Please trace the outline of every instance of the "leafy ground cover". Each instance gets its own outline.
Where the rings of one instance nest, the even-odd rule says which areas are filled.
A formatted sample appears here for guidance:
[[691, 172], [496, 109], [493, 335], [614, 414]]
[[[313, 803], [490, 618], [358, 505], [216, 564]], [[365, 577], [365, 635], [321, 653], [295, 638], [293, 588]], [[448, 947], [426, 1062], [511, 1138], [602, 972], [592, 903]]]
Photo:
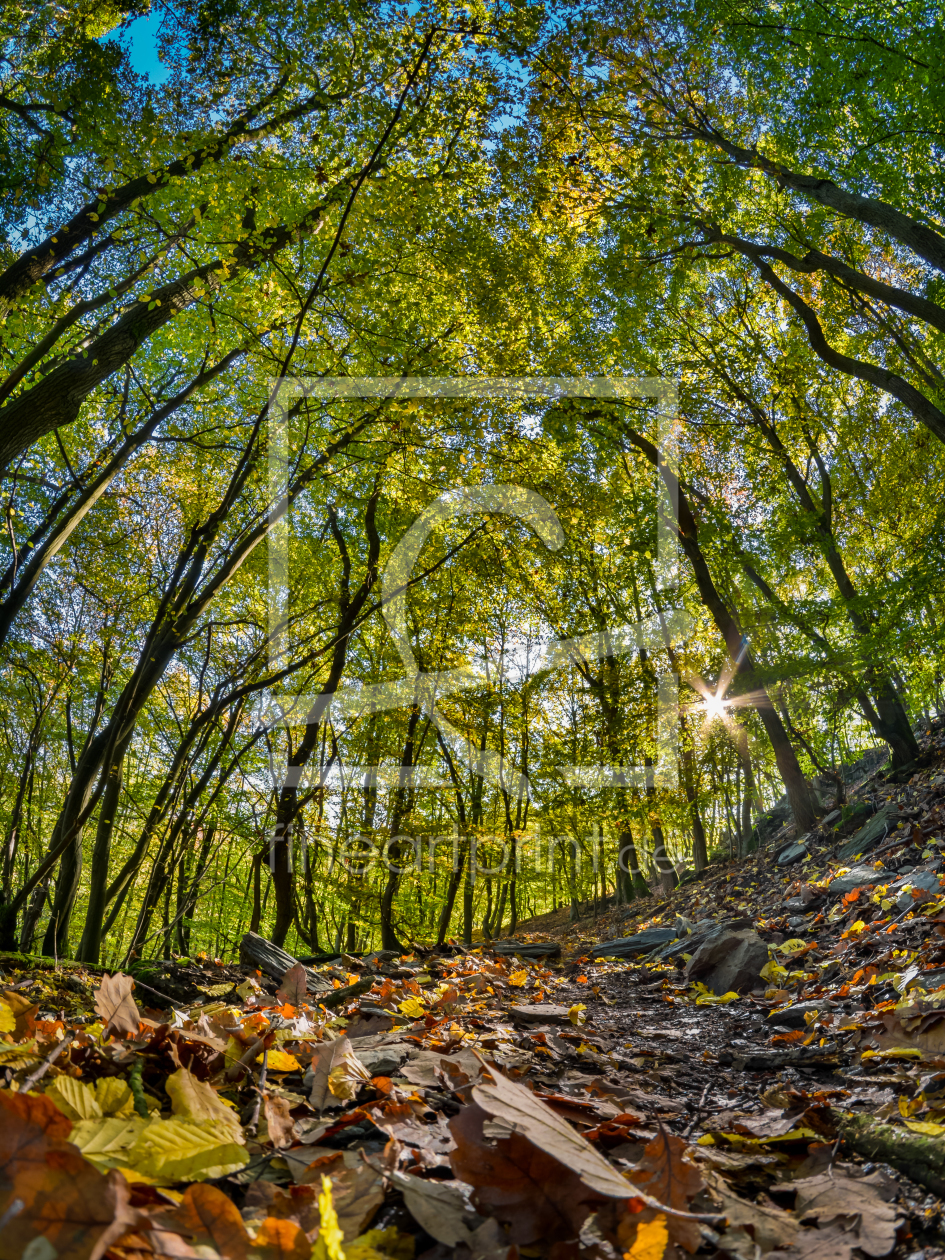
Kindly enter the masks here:
[[[564, 1257], [823, 1257], [940, 1255], [945, 1161], [945, 893], [940, 884], [945, 795], [940, 736], [928, 736], [926, 767], [898, 784], [874, 775], [856, 787], [840, 816], [801, 838], [789, 827], [746, 862], [715, 865], [665, 898], [611, 909], [605, 916], [493, 946], [341, 958], [313, 970], [296, 962], [277, 978], [244, 963], [205, 958], [151, 964], [136, 977], [18, 955], [4, 955], [0, 1024], [0, 1162], [0, 1257], [191, 1257], [257, 1260]], [[746, 940], [758, 973], [726, 992], [721, 982]]]

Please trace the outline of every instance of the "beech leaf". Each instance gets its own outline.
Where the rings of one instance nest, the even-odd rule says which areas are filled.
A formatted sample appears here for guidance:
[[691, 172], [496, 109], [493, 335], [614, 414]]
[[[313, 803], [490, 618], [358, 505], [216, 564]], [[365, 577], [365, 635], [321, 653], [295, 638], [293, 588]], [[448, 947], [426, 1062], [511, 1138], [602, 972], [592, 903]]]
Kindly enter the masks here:
[[140, 1013], [131, 995], [135, 984], [131, 977], [122, 973], [117, 973], [112, 976], [104, 975], [99, 986], [94, 991], [94, 1008], [101, 1018], [106, 1030], [111, 1033], [121, 1035], [137, 1035], [140, 1023]]

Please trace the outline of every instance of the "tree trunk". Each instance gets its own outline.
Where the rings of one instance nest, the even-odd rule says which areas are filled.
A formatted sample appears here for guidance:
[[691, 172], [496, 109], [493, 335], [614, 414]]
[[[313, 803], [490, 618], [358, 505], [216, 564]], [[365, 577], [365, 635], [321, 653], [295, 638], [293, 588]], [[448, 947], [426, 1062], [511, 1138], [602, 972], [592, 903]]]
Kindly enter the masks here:
[[658, 470], [665, 484], [674, 513], [676, 525], [675, 533], [691, 566], [702, 601], [711, 614], [722, 637], [734, 666], [735, 675], [744, 685], [746, 693], [757, 695], [754, 705], [765, 728], [796, 824], [801, 831], [809, 831], [816, 825], [817, 811], [791, 742], [764, 686], [758, 679], [753, 659], [734, 613], [726, 605], [714, 583], [707, 562], [698, 542], [698, 531], [694, 515], [674, 473], [661, 458], [653, 444], [626, 425], [624, 430], [630, 440]]

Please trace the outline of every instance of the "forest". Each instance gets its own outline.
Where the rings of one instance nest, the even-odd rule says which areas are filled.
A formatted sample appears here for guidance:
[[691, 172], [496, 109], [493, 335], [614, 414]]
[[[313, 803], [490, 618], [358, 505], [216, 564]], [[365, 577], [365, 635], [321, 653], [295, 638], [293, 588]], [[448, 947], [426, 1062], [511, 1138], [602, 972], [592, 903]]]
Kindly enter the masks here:
[[[918, 760], [917, 732], [945, 709], [941, 663], [945, 272], [941, 166], [943, 25], [934, 5], [741, 0], [413, 3], [180, 0], [165, 5], [79, 0], [3, 8], [0, 461], [3, 471], [0, 946], [128, 970], [140, 960], [233, 956], [249, 930], [298, 955], [492, 941], [552, 909], [591, 917], [754, 851], [776, 806], [805, 833], [844, 795], [844, 770], [868, 752], [898, 774]], [[128, 32], [149, 13], [156, 40], [152, 69], [134, 68]]]

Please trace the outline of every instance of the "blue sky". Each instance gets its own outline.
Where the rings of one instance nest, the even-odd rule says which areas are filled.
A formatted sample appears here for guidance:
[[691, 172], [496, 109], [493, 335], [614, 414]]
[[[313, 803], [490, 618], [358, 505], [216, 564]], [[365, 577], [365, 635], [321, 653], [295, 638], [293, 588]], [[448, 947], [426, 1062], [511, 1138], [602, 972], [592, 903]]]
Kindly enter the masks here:
[[130, 62], [137, 73], [147, 76], [155, 85], [168, 77], [168, 70], [157, 58], [157, 35], [162, 15], [160, 9], [154, 9], [151, 13], [136, 19], [125, 28], [118, 28], [104, 37], [106, 39], [118, 39], [129, 48]]

